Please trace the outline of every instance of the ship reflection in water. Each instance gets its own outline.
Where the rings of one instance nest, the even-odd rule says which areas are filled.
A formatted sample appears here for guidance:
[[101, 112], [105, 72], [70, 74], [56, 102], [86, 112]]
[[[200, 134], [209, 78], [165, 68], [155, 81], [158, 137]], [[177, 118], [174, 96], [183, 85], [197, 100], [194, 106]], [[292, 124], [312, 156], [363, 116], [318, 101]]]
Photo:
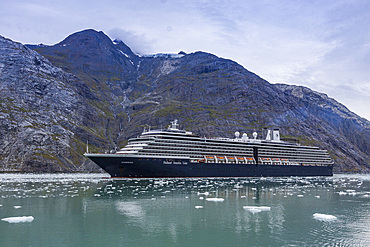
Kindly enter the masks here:
[[[252, 178], [216, 179], [199, 178], [185, 179], [127, 179], [123, 180], [101, 179], [101, 175], [2, 175], [0, 177], [0, 219], [0, 229], [4, 246], [40, 246], [50, 244], [54, 246], [104, 246], [108, 243], [112, 246], [275, 246], [294, 246], [298, 245], [321, 246], [327, 245], [350, 246], [369, 246], [370, 242], [369, 225], [370, 175], [338, 175], [328, 178], [321, 177], [301, 178]], [[32, 222], [8, 223], [10, 217], [33, 216]], [[17, 220], [22, 218], [13, 218], [13, 222]]]

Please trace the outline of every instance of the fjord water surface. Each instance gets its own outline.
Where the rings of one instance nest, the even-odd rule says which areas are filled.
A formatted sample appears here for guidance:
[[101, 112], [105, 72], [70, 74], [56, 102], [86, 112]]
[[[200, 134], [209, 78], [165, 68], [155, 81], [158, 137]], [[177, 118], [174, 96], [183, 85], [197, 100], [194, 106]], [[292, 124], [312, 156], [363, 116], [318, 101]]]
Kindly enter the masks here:
[[[260, 178], [208, 179], [204, 178], [184, 179], [127, 179], [119, 180], [102, 178], [103, 174], [0, 174], [0, 246], [168, 246], [370, 246], [370, 175], [336, 175], [332, 177], [297, 178]], [[25, 216], [27, 218], [13, 218]]]

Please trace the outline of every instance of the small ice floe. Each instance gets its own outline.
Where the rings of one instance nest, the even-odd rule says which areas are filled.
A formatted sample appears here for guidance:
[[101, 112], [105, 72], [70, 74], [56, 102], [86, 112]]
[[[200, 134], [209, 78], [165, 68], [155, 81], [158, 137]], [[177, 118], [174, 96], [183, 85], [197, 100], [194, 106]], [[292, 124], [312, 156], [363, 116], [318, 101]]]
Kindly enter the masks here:
[[320, 198], [320, 196], [318, 195], [316, 196], [314, 197], [316, 198]]
[[332, 215], [323, 214], [319, 213], [314, 213], [316, 214], [313, 214], [314, 219], [321, 221], [332, 221], [337, 220], [337, 217]]
[[271, 207], [263, 206], [243, 206], [243, 209], [245, 209], [254, 214], [257, 213], [259, 213], [263, 211], [270, 211]]
[[257, 209], [263, 211], [270, 211], [271, 209], [271, 207], [265, 206], [243, 206], [244, 209], [248, 210], [253, 209]]
[[301, 195], [297, 195], [297, 197], [304, 197], [304, 196], [300, 194]]
[[205, 198], [203, 197], [199, 197], [200, 200], [203, 200]]
[[263, 211], [257, 208], [250, 208], [248, 209], [247, 210], [254, 214], [257, 213], [258, 213]]
[[0, 219], [3, 221], [10, 223], [20, 223], [31, 222], [35, 219], [34, 218], [33, 216], [23, 216], [19, 217], [11, 217]]
[[23, 207], [21, 206], [14, 206], [15, 209], [19, 209]]
[[206, 201], [219, 202], [223, 202], [224, 200], [224, 198], [206, 198]]
[[209, 192], [203, 192], [205, 193], [198, 192], [197, 195], [201, 195], [208, 196], [209, 194]]
[[240, 196], [240, 198], [247, 198], [245, 197], [247, 196], [244, 195]]
[[204, 207], [202, 206], [195, 206], [195, 209], [202, 209]]
[[347, 193], [348, 192], [341, 191], [337, 193], [340, 195], [346, 195]]

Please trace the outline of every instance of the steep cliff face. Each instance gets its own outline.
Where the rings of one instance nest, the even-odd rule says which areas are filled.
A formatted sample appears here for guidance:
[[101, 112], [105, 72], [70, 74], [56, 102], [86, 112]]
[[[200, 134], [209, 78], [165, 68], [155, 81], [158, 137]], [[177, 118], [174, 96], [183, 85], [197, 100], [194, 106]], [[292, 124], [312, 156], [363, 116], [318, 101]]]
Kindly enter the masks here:
[[[364, 172], [368, 171], [369, 167], [370, 141], [369, 143], [370, 133], [370, 122], [367, 120], [358, 116], [349, 110], [343, 105], [324, 94], [313, 91], [308, 88], [290, 85], [276, 84], [275, 86], [287, 96], [293, 96], [296, 102], [293, 112], [287, 112], [283, 120], [285, 127], [293, 123], [289, 120], [293, 115], [295, 119], [301, 119], [297, 124], [297, 128], [299, 132], [295, 130], [292, 132], [298, 135], [303, 133], [308, 143], [312, 142], [316, 145], [320, 145], [328, 149], [337, 165], [336, 171], [345, 171]], [[303, 122], [306, 128], [299, 127]]]
[[29, 172], [40, 171], [48, 172], [55, 171], [71, 171], [78, 170], [83, 160], [81, 156], [81, 146], [76, 145], [76, 133], [79, 127], [84, 129], [84, 115], [90, 112], [94, 113], [88, 105], [84, 102], [84, 98], [93, 97], [90, 90], [74, 75], [66, 73], [61, 69], [54, 66], [46, 59], [38, 53], [22, 45], [0, 36], [0, 148], [0, 158], [1, 170], [8, 171], [25, 171]]
[[[4, 39], [8, 44], [3, 47], [19, 47], [2, 49], [1, 68], [1, 88], [8, 90], [2, 96], [0, 117], [6, 120], [0, 128], [4, 136], [0, 144], [9, 151], [1, 153], [2, 163], [7, 167], [12, 166], [24, 169], [32, 167], [28, 160], [38, 160], [29, 158], [43, 156], [37, 168], [47, 170], [51, 167], [59, 168], [63, 170], [92, 169], [94, 164], [81, 157], [88, 139], [91, 151], [105, 151], [121, 147], [127, 139], [140, 133], [145, 126], [164, 127], [173, 119], [178, 118], [182, 127], [201, 135], [231, 137], [235, 131], [250, 133], [260, 130], [264, 127], [279, 127], [284, 137], [298, 137], [302, 144], [315, 145], [329, 150], [336, 162], [335, 171], [365, 172], [370, 170], [370, 123], [351, 112], [339, 103], [323, 94], [315, 92], [307, 88], [277, 84], [271, 84], [234, 62], [203, 52], [188, 54], [141, 56], [136, 55], [121, 41], [111, 41], [104, 33], [91, 30], [87, 30], [71, 35], [55, 46], [28, 46], [41, 54], [42, 56], [19, 44]], [[39, 132], [46, 133], [40, 148], [36, 139], [30, 139], [24, 134], [32, 130], [32, 136]], [[31, 122], [33, 127], [22, 123], [23, 119]], [[9, 126], [13, 126], [12, 134], [6, 134]], [[10, 95], [14, 95], [15, 101], [5, 99]], [[11, 141], [14, 135], [18, 137], [17, 143]], [[27, 93], [20, 89], [28, 84]], [[8, 59], [8, 54], [13, 54], [16, 58]], [[42, 154], [46, 149], [50, 157]], [[45, 124], [50, 121], [54, 124]]]

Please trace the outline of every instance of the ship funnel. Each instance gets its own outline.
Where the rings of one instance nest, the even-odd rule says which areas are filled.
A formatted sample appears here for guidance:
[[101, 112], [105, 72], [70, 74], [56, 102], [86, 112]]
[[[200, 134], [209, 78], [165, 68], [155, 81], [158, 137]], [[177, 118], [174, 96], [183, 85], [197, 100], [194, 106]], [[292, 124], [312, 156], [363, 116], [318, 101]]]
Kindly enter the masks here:
[[267, 131], [266, 140], [270, 141], [271, 139], [271, 130], [270, 129]]
[[273, 140], [276, 141], [280, 141], [280, 136], [279, 129], [274, 129], [273, 132]]

